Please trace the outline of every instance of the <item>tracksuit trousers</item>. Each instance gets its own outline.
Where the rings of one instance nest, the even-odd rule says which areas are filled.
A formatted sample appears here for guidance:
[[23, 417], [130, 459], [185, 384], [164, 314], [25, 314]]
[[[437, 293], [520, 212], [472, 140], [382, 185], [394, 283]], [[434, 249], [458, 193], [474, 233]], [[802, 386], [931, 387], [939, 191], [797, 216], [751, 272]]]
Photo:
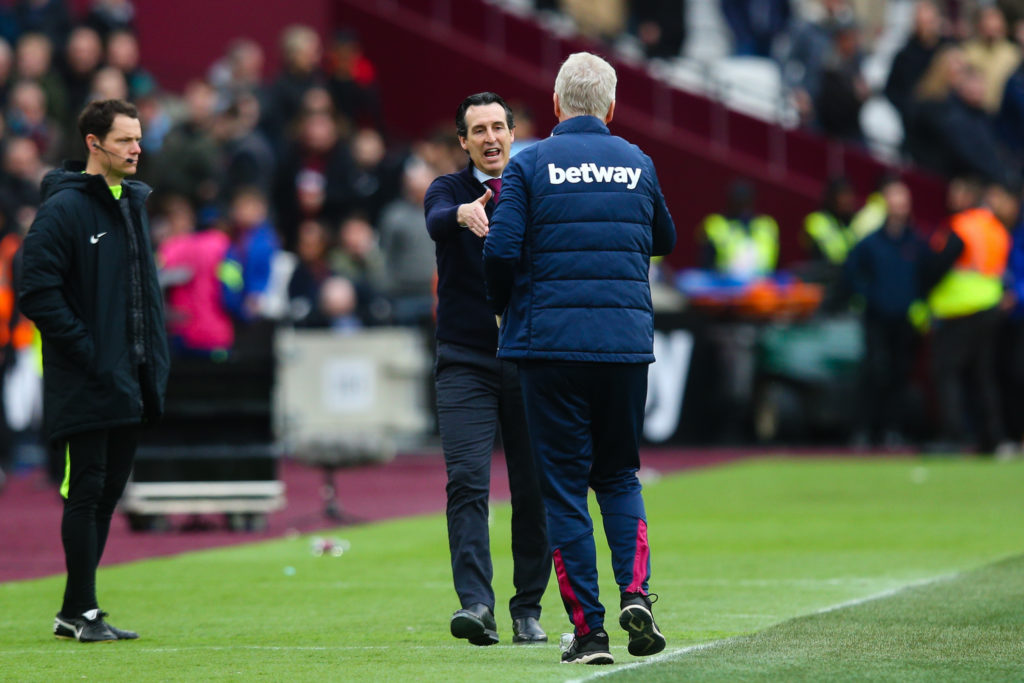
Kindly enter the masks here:
[[561, 597], [577, 637], [604, 626], [604, 610], [599, 595], [593, 523], [588, 510], [588, 488], [595, 490], [612, 559], [613, 570], [620, 592], [648, 593], [650, 562], [645, 509], [637, 473], [647, 388], [648, 364], [562, 363], [521, 360], [519, 367], [528, 424], [546, 509], [554, 564]]
[[508, 472], [512, 511], [511, 529], [514, 594], [508, 603], [512, 619], [540, 616], [542, 595], [550, 579], [551, 563], [544, 509], [526, 428], [516, 364], [496, 359], [494, 353], [457, 344], [439, 342], [435, 369], [439, 426], [447, 473], [447, 522], [454, 585], [463, 608], [482, 602], [494, 611], [495, 597], [491, 583], [493, 575], [488, 529], [490, 472], [496, 436], [500, 433]]
[[96, 595], [96, 572], [104, 550], [115, 508], [129, 478], [138, 441], [138, 426], [131, 426], [84, 432], [70, 436], [67, 441], [65, 478], [60, 491], [65, 499], [61, 530], [67, 570], [67, 579], [61, 613], [71, 618], [98, 607]]

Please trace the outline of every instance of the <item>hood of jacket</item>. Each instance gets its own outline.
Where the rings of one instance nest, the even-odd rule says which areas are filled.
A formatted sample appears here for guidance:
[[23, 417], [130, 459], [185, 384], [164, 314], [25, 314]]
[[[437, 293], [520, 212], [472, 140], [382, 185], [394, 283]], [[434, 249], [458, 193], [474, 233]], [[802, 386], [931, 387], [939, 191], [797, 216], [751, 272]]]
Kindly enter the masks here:
[[[73, 189], [86, 194], [94, 195], [102, 201], [115, 201], [105, 180], [102, 175], [85, 173], [85, 164], [80, 161], [65, 161], [62, 167], [51, 170], [44, 177], [41, 184], [42, 198], [44, 202], [59, 191], [66, 189]], [[140, 181], [125, 179], [122, 184], [128, 188], [129, 201], [134, 207], [145, 202], [152, 190], [147, 184]]]

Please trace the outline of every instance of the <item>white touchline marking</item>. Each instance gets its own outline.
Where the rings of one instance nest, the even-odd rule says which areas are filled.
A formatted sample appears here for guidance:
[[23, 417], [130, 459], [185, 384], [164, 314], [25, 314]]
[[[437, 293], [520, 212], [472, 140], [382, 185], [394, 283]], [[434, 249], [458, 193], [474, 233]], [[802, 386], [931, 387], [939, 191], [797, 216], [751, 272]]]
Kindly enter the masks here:
[[[637, 661], [594, 673], [580, 678], [568, 679], [565, 683], [581, 683], [616, 674], [622, 671], [638, 668], [661, 662], [673, 660], [689, 653], [716, 648], [734, 641], [755, 635], [757, 631], [665, 652]], [[961, 573], [957, 572], [918, 580], [871, 595], [846, 601], [785, 620], [781, 623], [806, 616], [825, 614], [835, 611], [886, 598], [906, 590], [953, 579]]]

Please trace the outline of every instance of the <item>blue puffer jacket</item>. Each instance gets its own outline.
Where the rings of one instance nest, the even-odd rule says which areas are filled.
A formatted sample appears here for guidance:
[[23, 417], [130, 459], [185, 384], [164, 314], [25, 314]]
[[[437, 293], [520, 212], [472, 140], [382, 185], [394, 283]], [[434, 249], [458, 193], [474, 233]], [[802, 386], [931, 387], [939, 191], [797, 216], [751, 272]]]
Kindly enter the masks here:
[[565, 120], [554, 128], [552, 136], [529, 147], [514, 157], [504, 173], [502, 191], [484, 247], [484, 265], [490, 303], [496, 313], [503, 314], [498, 353], [500, 358], [615, 363], [648, 363], [653, 361], [653, 314], [648, 275], [650, 256], [670, 253], [677, 236], [650, 158], [634, 145], [609, 133], [608, 128], [596, 117], [582, 116]]

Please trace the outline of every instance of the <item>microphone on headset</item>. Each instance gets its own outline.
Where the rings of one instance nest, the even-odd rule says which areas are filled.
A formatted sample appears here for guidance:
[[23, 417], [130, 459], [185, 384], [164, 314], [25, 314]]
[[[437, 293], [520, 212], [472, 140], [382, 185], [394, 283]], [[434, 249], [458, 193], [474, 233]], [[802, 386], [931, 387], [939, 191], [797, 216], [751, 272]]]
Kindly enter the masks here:
[[124, 156], [118, 154], [110, 151], [106, 149], [97, 143], [93, 142], [92, 145], [93, 147], [110, 155], [120, 158], [129, 163], [137, 163], [138, 160], [136, 158]]

